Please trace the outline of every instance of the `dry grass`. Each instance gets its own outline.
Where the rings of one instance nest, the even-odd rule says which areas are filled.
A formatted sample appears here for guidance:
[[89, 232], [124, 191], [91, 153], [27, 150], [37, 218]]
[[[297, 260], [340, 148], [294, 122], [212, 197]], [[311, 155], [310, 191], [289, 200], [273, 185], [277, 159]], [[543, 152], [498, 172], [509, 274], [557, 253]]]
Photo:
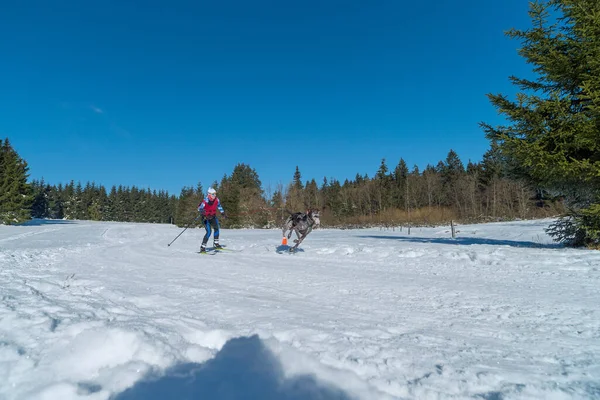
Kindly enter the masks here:
[[457, 220], [457, 214], [448, 208], [428, 207], [412, 210], [408, 214], [406, 211], [397, 209], [389, 209], [373, 215], [359, 216], [336, 218], [329, 215], [325, 215], [321, 218], [324, 225], [331, 226], [359, 226], [363, 227], [370, 226], [429, 226], [446, 224], [453, 220]]

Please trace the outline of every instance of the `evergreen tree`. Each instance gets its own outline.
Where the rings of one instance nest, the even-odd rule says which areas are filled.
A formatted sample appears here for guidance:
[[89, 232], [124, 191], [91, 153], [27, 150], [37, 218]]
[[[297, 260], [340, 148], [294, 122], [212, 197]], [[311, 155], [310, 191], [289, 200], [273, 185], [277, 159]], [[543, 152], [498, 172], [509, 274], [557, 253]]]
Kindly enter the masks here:
[[75, 201], [74, 197], [75, 189], [75, 185], [73, 179], [66, 185], [62, 194], [63, 204], [64, 218], [69, 220], [76, 219], [75, 210]]
[[288, 188], [286, 199], [286, 208], [289, 210], [301, 210], [305, 208], [304, 190], [304, 186], [301, 179], [301, 174], [297, 165], [291, 183]]
[[48, 196], [49, 192], [49, 185], [47, 187], [42, 177], [42, 181], [38, 181], [34, 180], [31, 184], [33, 196], [33, 200], [31, 210], [31, 216], [34, 218], [48, 218], [49, 214], [49, 200]]
[[117, 189], [114, 184], [111, 188], [110, 192], [107, 197], [106, 206], [104, 212], [104, 221], [117, 221], [117, 209], [116, 205], [117, 199]]
[[364, 183], [364, 179], [358, 172], [355, 177], [355, 182], [358, 187]]
[[278, 190], [276, 190], [273, 194], [271, 198], [270, 203], [271, 207], [276, 209], [277, 210], [278, 210], [283, 207], [283, 197], [282, 193]]
[[442, 171], [442, 176], [444, 183], [450, 185], [454, 183], [465, 171], [464, 166], [458, 155], [455, 151], [451, 149], [448, 154], [445, 161]]
[[313, 179], [305, 184], [305, 193], [304, 198], [308, 207], [313, 208], [320, 208], [321, 206], [318, 187], [315, 179]]
[[293, 176], [293, 186], [295, 190], [301, 191], [303, 188], [302, 181], [302, 177], [298, 167], [297, 165]]
[[189, 224], [200, 225], [201, 223], [200, 219], [197, 219], [199, 214], [197, 208], [198, 204], [203, 200], [202, 186], [198, 182], [198, 188], [200, 189], [200, 193], [192, 187], [186, 187], [182, 188], [178, 201], [175, 217], [175, 224], [181, 227]]
[[11, 145], [7, 137], [4, 141], [0, 141], [0, 223], [7, 224], [20, 223], [31, 218], [31, 206], [33, 202], [33, 197], [31, 185], [27, 183], [29, 169], [26, 161], [21, 158]]
[[223, 180], [221, 184], [223, 197], [222, 200], [224, 209], [231, 218], [223, 221], [224, 226], [236, 226], [240, 225], [249, 226], [264, 226], [268, 224], [269, 218], [269, 212], [266, 208], [267, 204], [263, 196], [262, 184], [256, 171], [248, 165], [242, 163], [236, 165], [230, 177]]
[[108, 202], [108, 198], [104, 186], [100, 186], [98, 187], [92, 184], [93, 191], [92, 192], [90, 204], [88, 207], [88, 214], [90, 219], [96, 221], [101, 221], [106, 220], [105, 216], [106, 208]]
[[242, 193], [244, 189], [241, 185], [242, 182], [249, 182], [238, 176], [234, 179], [225, 175], [222, 179], [217, 194], [222, 206], [229, 218], [227, 220], [219, 219], [223, 226], [228, 227], [233, 227], [251, 223], [248, 220], [250, 207], [249, 203], [245, 203], [243, 197]]
[[132, 186], [129, 192], [128, 201], [130, 213], [130, 221], [135, 222], [142, 222], [141, 216], [143, 212], [144, 206], [142, 199], [143, 195], [141, 191], [135, 186]]
[[81, 183], [79, 180], [74, 189], [72, 200], [73, 207], [74, 213], [74, 219], [79, 220], [83, 220], [87, 219], [87, 209], [84, 204], [83, 193], [83, 189]]
[[382, 180], [386, 179], [388, 171], [389, 170], [387, 166], [385, 158], [382, 158], [380, 166], [376, 174], [376, 179], [378, 179]]
[[324, 200], [324, 204], [331, 213], [335, 218], [339, 218], [345, 216], [347, 211], [344, 205], [341, 193], [342, 192], [342, 188], [338, 180], [331, 178], [327, 186], [323, 190]]
[[401, 157], [400, 160], [394, 171], [393, 175], [394, 185], [393, 192], [394, 206], [400, 209], [404, 209], [408, 208], [406, 196], [406, 187], [408, 179], [409, 171], [406, 163]]
[[547, 0], [530, 3], [531, 28], [527, 30], [510, 29], [507, 36], [520, 40], [523, 46], [518, 52], [532, 65], [538, 79], [532, 80], [511, 77], [511, 82], [521, 90], [514, 102], [501, 94], [488, 96], [493, 105], [509, 119], [510, 125], [493, 127], [485, 123], [481, 124], [490, 140], [497, 141], [504, 155], [514, 160], [522, 172], [535, 182], [548, 188], [552, 188], [565, 194], [573, 209], [572, 213], [548, 231], [557, 239], [572, 245], [600, 245], [600, 28], [600, 2], [596, 0]]
[[376, 191], [377, 209], [380, 211], [388, 208], [391, 204], [392, 178], [388, 173], [389, 170], [387, 166], [385, 158], [382, 158], [380, 166], [375, 176], [376, 187]]
[[63, 219], [64, 217], [63, 201], [62, 197], [64, 188], [63, 190], [62, 183], [57, 186], [59, 187], [47, 185], [48, 199], [48, 217], [52, 219]]

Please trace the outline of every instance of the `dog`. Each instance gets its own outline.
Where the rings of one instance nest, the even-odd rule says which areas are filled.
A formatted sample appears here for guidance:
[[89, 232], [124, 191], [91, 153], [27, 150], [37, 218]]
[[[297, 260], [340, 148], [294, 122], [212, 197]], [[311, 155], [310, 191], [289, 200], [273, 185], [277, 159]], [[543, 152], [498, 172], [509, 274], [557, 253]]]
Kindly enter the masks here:
[[313, 209], [309, 209], [305, 212], [297, 212], [293, 213], [288, 210], [286, 210], [290, 215], [286, 220], [283, 226], [282, 233], [285, 239], [287, 234], [287, 239], [290, 239], [293, 232], [295, 232], [297, 237], [294, 241], [296, 244], [290, 248], [290, 252], [295, 251], [300, 244], [312, 230], [320, 225], [320, 219], [319, 210]]

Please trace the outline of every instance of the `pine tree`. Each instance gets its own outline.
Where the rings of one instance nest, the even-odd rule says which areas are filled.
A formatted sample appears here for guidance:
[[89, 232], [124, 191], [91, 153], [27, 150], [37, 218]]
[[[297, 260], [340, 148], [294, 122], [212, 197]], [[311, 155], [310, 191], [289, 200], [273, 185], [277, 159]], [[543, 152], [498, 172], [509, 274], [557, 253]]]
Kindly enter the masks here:
[[229, 178], [224, 178], [221, 182], [220, 188], [217, 194], [220, 202], [222, 206], [229, 218], [226, 220], [220, 219], [220, 222], [226, 227], [233, 227], [242, 225], [250, 222], [241, 217], [249, 217], [248, 209], [245, 205], [243, 211], [241, 207], [243, 200], [241, 193], [243, 189], [229, 180]]
[[510, 125], [495, 127], [481, 123], [489, 139], [497, 142], [505, 156], [511, 158], [532, 181], [563, 193], [573, 208], [573, 212], [548, 231], [557, 239], [572, 245], [600, 245], [600, 22], [600, 2], [596, 0], [548, 0], [531, 3], [530, 8], [532, 27], [527, 30], [510, 30], [507, 36], [520, 40], [523, 46], [518, 52], [532, 65], [538, 79], [532, 80], [511, 77], [511, 82], [521, 90], [513, 102], [502, 94], [488, 96], [493, 105], [508, 118]]
[[307, 181], [305, 185], [303, 196], [304, 201], [307, 208], [313, 208], [321, 209], [321, 199], [320, 199], [318, 186], [315, 179], [310, 180], [312, 181]]
[[48, 217], [54, 219], [60, 219], [64, 218], [63, 198], [62, 197], [64, 188], [63, 190], [62, 183], [57, 186], [59, 187], [47, 185], [48, 199]]
[[389, 170], [387, 166], [385, 158], [384, 157], [381, 161], [380, 167], [376, 173], [375, 178], [377, 185], [376, 197], [378, 202], [378, 207], [379, 211], [383, 210], [389, 207], [391, 202], [392, 178], [388, 173]]
[[283, 197], [282, 193], [278, 190], [276, 190], [273, 194], [270, 200], [270, 206], [275, 209], [278, 210], [283, 207]]
[[295, 190], [301, 191], [303, 188], [302, 181], [302, 177], [298, 167], [297, 165], [293, 176], [293, 186]]
[[394, 206], [400, 209], [407, 209], [408, 207], [406, 196], [406, 187], [408, 180], [409, 171], [406, 163], [401, 157], [400, 160], [394, 171], [393, 176], [394, 183], [393, 192]]
[[[193, 187], [183, 187], [178, 200], [175, 218], [175, 224], [180, 227], [193, 223], [198, 216], [197, 206], [203, 200], [202, 192], [198, 193]], [[202, 222], [197, 219], [195, 225], [199, 225]], [[200, 182], [197, 186], [201, 189]]]
[[21, 223], [31, 218], [31, 207], [33, 200], [31, 185], [27, 183], [29, 169], [26, 161], [21, 158], [11, 145], [7, 137], [4, 141], [0, 141], [0, 223], [7, 224]]
[[74, 193], [75, 187], [74, 182], [72, 179], [67, 185], [66, 183], [64, 190], [62, 194], [64, 216], [66, 220], [75, 219], [75, 206], [73, 200]]
[[288, 210], [301, 210], [305, 208], [304, 190], [304, 186], [302, 182], [301, 175], [300, 171], [297, 165], [295, 171], [293, 175], [292, 182], [288, 186], [286, 198], [285, 205]]
[[328, 184], [323, 188], [324, 204], [334, 217], [338, 218], [346, 215], [347, 210], [344, 205], [341, 194], [342, 188], [338, 180], [331, 178]]
[[104, 186], [95, 186], [95, 184], [92, 184], [93, 192], [91, 198], [91, 202], [88, 208], [88, 213], [91, 220], [100, 221], [105, 221], [106, 217], [105, 215], [108, 198]]
[[31, 216], [34, 218], [49, 218], [49, 186], [46, 185], [43, 178], [40, 182], [35, 180], [31, 182], [32, 192], [33, 196], [33, 200], [31, 208]]
[[451, 185], [456, 182], [465, 171], [464, 166], [458, 155], [455, 151], [451, 149], [448, 154], [444, 163], [444, 166], [442, 170], [442, 177], [444, 184]]
[[81, 184], [82, 183], [78, 181], [74, 188], [73, 192], [70, 199], [70, 202], [72, 206], [73, 217], [69, 218], [72, 219], [81, 220], [86, 219], [85, 216], [87, 210], [84, 211], [83, 201], [82, 196], [83, 198], [83, 189]]

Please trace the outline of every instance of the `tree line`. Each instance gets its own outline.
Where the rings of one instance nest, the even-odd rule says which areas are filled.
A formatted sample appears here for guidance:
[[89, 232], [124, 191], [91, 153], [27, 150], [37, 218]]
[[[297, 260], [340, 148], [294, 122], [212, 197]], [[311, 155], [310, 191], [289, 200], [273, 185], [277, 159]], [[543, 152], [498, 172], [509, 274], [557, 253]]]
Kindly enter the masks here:
[[[547, 231], [557, 240], [572, 246], [600, 247], [600, 28], [600, 2], [596, 0], [547, 0], [530, 2], [531, 29], [524, 30], [511, 29], [506, 34], [522, 43], [519, 53], [533, 68], [536, 78], [532, 80], [511, 76], [510, 80], [519, 90], [514, 101], [501, 94], [488, 94], [489, 101], [506, 117], [506, 125], [494, 127], [482, 121], [481, 126], [490, 142], [490, 149], [484, 154], [481, 162], [464, 164], [452, 149], [444, 159], [421, 170], [415, 165], [410, 170], [402, 158], [391, 167], [384, 158], [372, 177], [360, 174], [343, 182], [333, 179], [303, 181], [298, 166], [289, 183], [263, 189], [258, 173], [249, 165], [237, 164], [230, 175], [212, 183], [231, 218], [223, 222], [225, 227], [274, 227], [287, 216], [285, 212], [313, 208], [322, 210], [322, 223], [331, 226], [405, 225], [446, 223], [450, 220], [471, 222], [562, 215]], [[17, 223], [31, 217], [166, 223], [175, 223], [180, 226], [196, 223], [196, 205], [205, 194], [201, 184], [183, 188], [179, 196], [131, 187], [113, 187], [108, 194], [104, 186], [88, 183], [83, 187], [73, 182], [57, 186], [35, 181], [28, 183], [28, 166], [5, 138], [0, 147], [0, 221], [6, 224]]]
[[108, 193], [104, 186], [88, 182], [84, 187], [79, 181], [76, 185], [73, 181], [65, 185], [51, 185], [41, 181], [34, 180], [31, 184], [33, 196], [31, 203], [31, 218], [44, 218], [78, 220], [136, 222], [159, 223], [172, 223], [177, 205], [177, 198], [165, 192], [134, 187], [113, 186]]
[[[313, 208], [321, 210], [321, 220], [325, 226], [409, 225], [438, 224], [452, 220], [473, 222], [521, 218], [525, 219], [555, 215], [561, 211], [561, 203], [541, 190], [535, 190], [523, 181], [511, 179], [507, 174], [507, 167], [496, 147], [487, 152], [480, 163], [469, 162], [465, 167], [456, 152], [450, 150], [445, 160], [439, 161], [436, 166], [429, 165], [421, 172], [416, 165], [410, 170], [402, 157], [394, 168], [389, 168], [384, 158], [373, 177], [357, 174], [354, 179], [341, 182], [333, 178], [325, 178], [318, 184], [314, 179], [303, 182], [300, 167], [296, 167], [288, 185], [279, 184], [276, 188], [264, 188], [257, 172], [249, 165], [237, 164], [231, 173], [210, 184], [218, 190], [219, 197], [230, 218], [222, 223], [227, 227], [277, 227], [286, 216], [287, 212]], [[166, 192], [134, 187], [112, 186], [109, 190], [93, 182], [83, 185], [79, 182], [54, 185], [37, 179], [27, 183], [28, 167], [6, 139], [2, 147], [2, 171], [0, 178], [3, 199], [0, 213], [3, 223], [16, 223], [31, 218], [159, 223], [173, 223], [178, 225], [199, 224], [197, 206], [206, 193], [202, 184], [183, 188], [177, 197]]]

